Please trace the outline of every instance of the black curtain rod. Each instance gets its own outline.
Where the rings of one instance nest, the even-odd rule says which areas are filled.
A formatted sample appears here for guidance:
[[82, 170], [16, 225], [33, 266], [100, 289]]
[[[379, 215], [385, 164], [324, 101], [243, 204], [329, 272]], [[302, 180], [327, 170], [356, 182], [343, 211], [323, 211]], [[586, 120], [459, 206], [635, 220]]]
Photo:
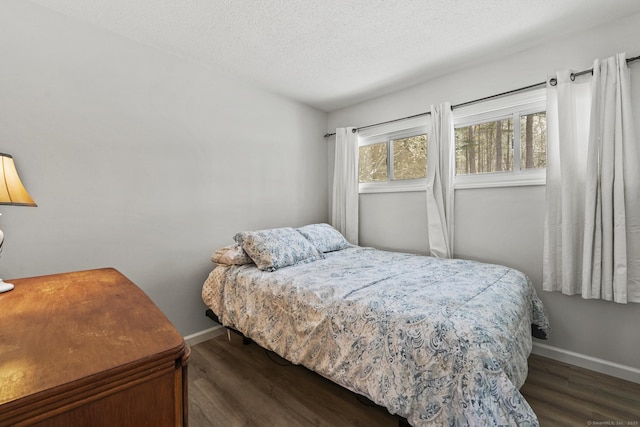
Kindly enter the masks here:
[[[591, 69], [584, 70], [576, 73], [572, 73], [570, 74], [570, 78], [573, 82], [574, 81], [576, 77], [586, 74], [593, 74], [593, 68], [589, 68]], [[635, 57], [629, 58], [626, 59], [626, 63], [628, 64], [636, 60], [640, 59], [640, 55]], [[549, 82], [552, 86], [556, 86], [557, 84], [557, 79], [554, 77], [549, 80]]]
[[[454, 105], [451, 108], [453, 109], [492, 99], [500, 97], [522, 91], [532, 89], [539, 86], [546, 85], [547, 81], [545, 81], [523, 87], [481, 98]], [[355, 133], [362, 129], [373, 127], [396, 122], [422, 116], [431, 115], [430, 111], [401, 118], [378, 123], [351, 129], [353, 133]], [[575, 80], [575, 77], [590, 73], [593, 73], [593, 68], [571, 74], [571, 81]], [[640, 59], [640, 55], [638, 56], [626, 59], [627, 64]], [[552, 78], [548, 82], [554, 87], [557, 83], [557, 78]], [[326, 138], [335, 135], [335, 133], [327, 133], [323, 136]]]
[[[523, 87], [519, 88], [493, 95], [458, 104], [451, 107], [453, 109], [483, 101], [492, 99], [529, 89], [546, 84], [546, 81]], [[351, 129], [354, 134], [360, 130], [368, 128], [405, 120], [417, 117], [430, 115], [432, 113], [429, 111], [405, 117], [360, 127]], [[325, 133], [324, 138], [336, 135], [335, 133]]]

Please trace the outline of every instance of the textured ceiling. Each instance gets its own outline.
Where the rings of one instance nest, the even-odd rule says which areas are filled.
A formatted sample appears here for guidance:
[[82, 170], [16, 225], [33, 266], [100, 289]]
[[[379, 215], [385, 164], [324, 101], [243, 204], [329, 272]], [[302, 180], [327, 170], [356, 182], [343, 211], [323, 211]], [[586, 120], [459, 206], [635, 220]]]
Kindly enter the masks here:
[[596, 26], [640, 11], [640, 1], [634, 0], [253, 0], [30, 0], [34, 3], [106, 29], [128, 38], [203, 64], [222, 68], [262, 87], [327, 111], [333, 110], [432, 78], [444, 72], [487, 58], [493, 58], [528, 48], [553, 37]]

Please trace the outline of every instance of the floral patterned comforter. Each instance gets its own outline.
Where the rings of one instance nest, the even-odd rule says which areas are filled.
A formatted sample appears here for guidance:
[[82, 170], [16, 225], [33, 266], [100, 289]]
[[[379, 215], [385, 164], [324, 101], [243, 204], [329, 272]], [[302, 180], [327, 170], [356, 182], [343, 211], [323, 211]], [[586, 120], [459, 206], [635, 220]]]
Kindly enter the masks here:
[[537, 324], [544, 332], [550, 329], [542, 305], [527, 277], [518, 271], [502, 266], [457, 259], [450, 260], [357, 247], [325, 254], [325, 259], [283, 268], [274, 272], [259, 271], [254, 264], [214, 268], [203, 286], [203, 300], [218, 316], [224, 325], [238, 330], [261, 346], [273, 351], [295, 364], [300, 364], [406, 418], [414, 426], [539, 425], [536, 416], [519, 391], [527, 376], [527, 358], [531, 350], [531, 324]]

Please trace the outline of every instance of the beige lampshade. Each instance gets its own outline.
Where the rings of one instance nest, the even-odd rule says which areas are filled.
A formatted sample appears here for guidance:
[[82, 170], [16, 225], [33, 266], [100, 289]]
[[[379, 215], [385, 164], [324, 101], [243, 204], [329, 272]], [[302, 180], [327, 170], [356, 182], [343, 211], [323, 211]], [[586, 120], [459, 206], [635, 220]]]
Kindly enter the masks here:
[[15, 166], [14, 161], [11, 155], [0, 153], [0, 205], [37, 206], [29, 194], [24, 187], [20, 179]]

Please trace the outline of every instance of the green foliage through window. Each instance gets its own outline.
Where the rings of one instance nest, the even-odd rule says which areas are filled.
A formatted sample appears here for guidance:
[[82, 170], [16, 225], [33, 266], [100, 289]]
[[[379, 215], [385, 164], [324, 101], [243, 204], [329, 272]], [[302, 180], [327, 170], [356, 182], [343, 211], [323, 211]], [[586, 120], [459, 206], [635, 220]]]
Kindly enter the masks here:
[[359, 147], [359, 182], [369, 183], [374, 182], [387, 182], [387, 143], [377, 143]]
[[405, 137], [387, 138], [385, 141], [359, 146], [359, 183], [374, 183], [421, 179], [426, 178], [426, 160], [427, 134], [420, 134]]
[[456, 173], [460, 175], [513, 170], [513, 155], [511, 149], [511, 144], [513, 133], [513, 119], [501, 120], [477, 124], [455, 129], [456, 149]]
[[[456, 175], [487, 173], [542, 168], [546, 168], [546, 112], [523, 115], [515, 114], [515, 120], [519, 120], [520, 134], [516, 135], [517, 130], [514, 125], [514, 117], [455, 128], [456, 158]], [[514, 167], [514, 160], [519, 151], [520, 158]]]
[[422, 134], [416, 136], [392, 140], [391, 142], [393, 149], [393, 180], [402, 180], [426, 178], [426, 160], [427, 156], [426, 149], [427, 138], [426, 134]]
[[522, 150], [521, 151], [521, 169], [542, 168], [546, 168], [546, 146], [547, 140], [546, 133], [547, 125], [545, 112], [530, 114], [521, 116], [521, 138], [520, 138]]

